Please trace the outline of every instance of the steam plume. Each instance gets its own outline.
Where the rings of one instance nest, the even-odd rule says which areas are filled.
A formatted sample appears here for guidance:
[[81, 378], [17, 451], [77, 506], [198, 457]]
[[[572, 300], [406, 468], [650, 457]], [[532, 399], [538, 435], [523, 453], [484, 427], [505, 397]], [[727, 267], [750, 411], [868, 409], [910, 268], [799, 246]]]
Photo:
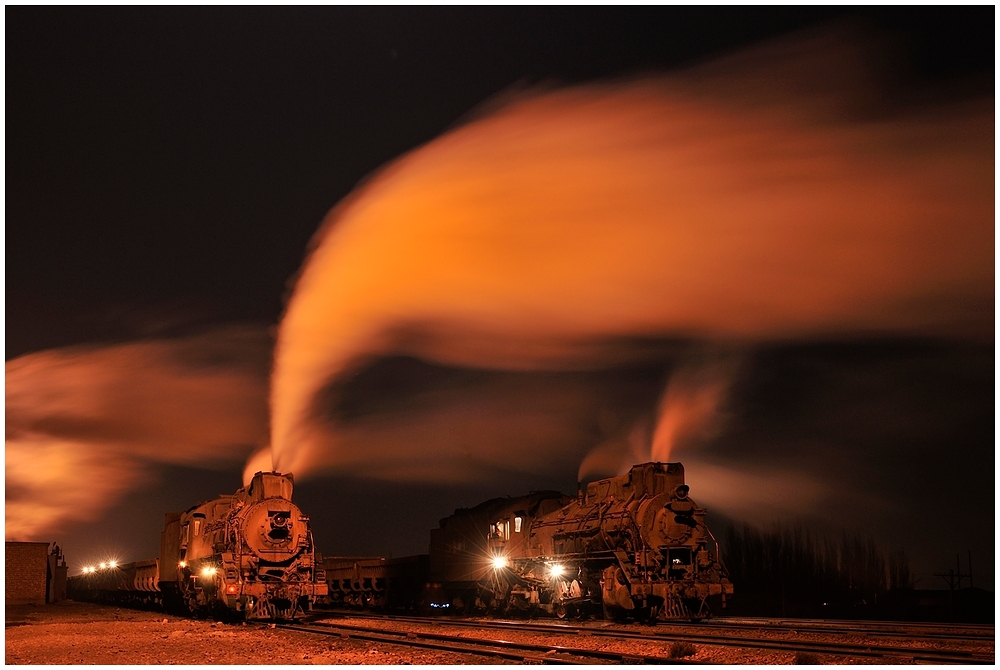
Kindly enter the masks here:
[[270, 337], [260, 328], [234, 327], [197, 336], [99, 347], [75, 347], [34, 353], [6, 362], [6, 533], [8, 539], [44, 538], [70, 521], [94, 519], [126, 493], [153, 478], [155, 464], [175, 464], [212, 468], [229, 467], [244, 460], [254, 448], [267, 442], [266, 375]]
[[[563, 460], [645, 450], [657, 458], [683, 426], [704, 425], [726, 384], [676, 376], [665, 392], [660, 429], [640, 428], [656, 407], [602, 404], [612, 393], [598, 383], [608, 371], [664, 358], [664, 348], [691, 341], [750, 341], [883, 334], [991, 335], [993, 290], [993, 101], [892, 110], [880, 102], [864, 57], [835, 34], [811, 41], [784, 43], [670, 77], [570, 88], [524, 98], [446, 134], [393, 163], [333, 209], [317, 234], [280, 327], [271, 392], [274, 464], [283, 471], [329, 470], [373, 476], [444, 480], [501, 466], [531, 470]], [[386, 361], [414, 360], [438, 372], [414, 387], [410, 374], [382, 376]], [[545, 380], [563, 399], [522, 393], [536, 383], [508, 384], [516, 377]], [[614, 417], [608, 430], [594, 428], [603, 412]]]
[[583, 481], [626, 472], [633, 464], [650, 461], [668, 462], [675, 459], [674, 448], [707, 443], [718, 435], [724, 426], [723, 406], [730, 386], [735, 376], [739, 361], [735, 354], [701, 353], [688, 355], [672, 370], [668, 383], [659, 400], [654, 424], [649, 416], [641, 416], [623, 439], [608, 439], [595, 446], [581, 462], [577, 479]]
[[258, 472], [268, 472], [273, 470], [273, 465], [270, 445], [266, 445], [253, 453], [248, 460], [244, 468], [243, 477], [243, 481], [244, 485], [248, 485], [252, 479], [253, 475]]

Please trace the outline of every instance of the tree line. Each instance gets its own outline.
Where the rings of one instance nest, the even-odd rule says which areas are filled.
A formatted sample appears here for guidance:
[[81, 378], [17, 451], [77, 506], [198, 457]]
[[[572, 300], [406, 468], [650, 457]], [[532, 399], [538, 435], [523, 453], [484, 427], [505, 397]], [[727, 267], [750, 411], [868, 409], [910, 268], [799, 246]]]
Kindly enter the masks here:
[[844, 532], [839, 538], [818, 535], [802, 527], [763, 529], [745, 524], [727, 528], [721, 548], [722, 557], [735, 588], [729, 611], [734, 614], [773, 616], [873, 616], [879, 608], [879, 603], [889, 592], [912, 588], [913, 581], [906, 554], [900, 550], [887, 551], [877, 545], [873, 538]]

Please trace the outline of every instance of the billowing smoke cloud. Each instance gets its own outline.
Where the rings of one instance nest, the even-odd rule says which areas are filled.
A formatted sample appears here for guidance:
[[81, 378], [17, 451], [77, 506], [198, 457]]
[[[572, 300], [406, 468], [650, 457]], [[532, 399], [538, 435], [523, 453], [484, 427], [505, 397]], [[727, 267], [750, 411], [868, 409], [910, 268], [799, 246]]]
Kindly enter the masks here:
[[731, 380], [735, 374], [736, 361], [720, 359], [695, 366], [690, 365], [682, 367], [673, 373], [669, 384], [660, 402], [657, 424], [650, 443], [649, 461], [669, 462], [673, 448], [685, 438], [706, 441], [716, 436], [720, 430], [719, 412]]
[[391, 164], [333, 210], [317, 235], [280, 327], [271, 392], [274, 465], [298, 473], [325, 471], [398, 479], [437, 481], [564, 466], [596, 471], [630, 453], [659, 456], [684, 435], [707, 435], [729, 382], [681, 364], [673, 380], [663, 377], [690, 343], [773, 341], [880, 334], [993, 336], [993, 100], [889, 109], [863, 52], [847, 48], [838, 33], [816, 40], [781, 44], [669, 77], [565, 89], [524, 97], [450, 132]]
[[586, 455], [580, 465], [578, 479], [582, 481], [625, 472], [634, 464], [651, 461], [670, 462], [675, 448], [706, 443], [718, 436], [726, 424], [723, 408], [727, 399], [728, 391], [738, 372], [739, 355], [733, 352], [689, 351], [675, 363], [669, 381], [659, 400], [655, 416], [643, 414], [628, 428], [628, 432], [600, 442]]
[[271, 338], [263, 328], [233, 327], [196, 336], [96, 347], [81, 346], [29, 354], [6, 362], [6, 539], [44, 539], [70, 521], [91, 520], [118, 501], [122, 495], [155, 477], [155, 464], [175, 464], [211, 468], [231, 467], [267, 441], [267, 370]]
[[253, 475], [258, 472], [265, 472], [273, 470], [273, 465], [271, 449], [269, 445], [265, 445], [257, 450], [250, 456], [245, 465], [242, 478], [244, 485], [248, 485], [252, 479]]

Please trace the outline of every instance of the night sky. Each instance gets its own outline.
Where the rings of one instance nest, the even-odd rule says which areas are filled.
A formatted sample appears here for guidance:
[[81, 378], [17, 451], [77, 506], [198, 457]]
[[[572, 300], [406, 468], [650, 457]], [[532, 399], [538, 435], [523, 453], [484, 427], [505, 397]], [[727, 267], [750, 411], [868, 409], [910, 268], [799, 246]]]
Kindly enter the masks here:
[[[380, 167], [483, 112], [481, 106], [498, 94], [539, 85], [550, 87], [675, 71], [780, 36], [833, 23], [866, 26], [890, 40], [895, 84], [889, 105], [937, 105], [993, 97], [992, 8], [895, 10], [777, 9], [611, 9], [189, 8], [114, 9], [10, 7], [7, 16], [6, 306], [8, 539], [59, 540], [72, 571], [111, 552], [126, 561], [155, 555], [163, 514], [239, 488], [245, 456], [266, 441], [266, 383], [278, 324], [312, 238], [329, 210]], [[972, 551], [977, 586], [994, 587], [994, 352], [991, 332], [970, 338], [898, 334], [796, 339], [743, 346], [723, 358], [734, 361], [717, 429], [676, 453], [691, 473], [701, 463], [752, 474], [795, 471], [824, 484], [823, 504], [799, 515], [744, 503], [710, 516], [714, 523], [803, 523], [828, 533], [862, 531], [887, 548], [906, 548], [923, 589], [946, 585], [930, 573], [955, 567], [955, 554]], [[574, 490], [583, 445], [528, 473], [514, 466], [469, 482], [386, 481], [353, 473], [301, 477], [295, 500], [313, 518], [318, 546], [327, 555], [426, 553], [430, 528], [458, 507], [538, 489]], [[347, 422], [359, 416], [395, 416], [433, 405], [452, 390], [511, 389], [523, 395], [585, 389], [614, 398], [609, 410], [624, 421], [652, 412], [670, 372], [683, 367], [687, 344], [665, 334], [625, 348], [646, 353], [620, 365], [570, 372], [495, 372], [389, 352], [330, 384], [328, 414]], [[60, 481], [26, 484], [11, 474], [13, 433], [53, 435], [82, 449], [115, 443], [113, 459], [98, 448], [80, 461], [78, 488], [104, 491], [108, 500], [75, 520], [54, 522], [37, 535], [26, 521], [12, 538], [11, 502], [30, 504]], [[185, 423], [183, 405], [143, 398], [143, 377], [129, 378], [130, 362], [149, 361], [150, 370], [190, 364], [209, 389], [189, 432], [133, 417], [119, 425], [114, 410], [46, 410], [37, 375], [58, 378], [72, 357], [73, 375], [107, 374], [107, 404], [134, 402], [128, 412], [164, 412], [164, 423]], [[12, 401], [12, 361], [42, 353], [15, 381], [31, 388], [29, 418], [20, 413], [28, 400]], [[211, 439], [188, 450], [212, 419], [216, 401], [225, 416], [214, 429], [233, 431], [222, 454]], [[251, 418], [217, 398], [237, 388]], [[186, 376], [162, 387], [189, 398]], [[993, 322], [993, 301], [979, 307], [984, 321]], [[163, 351], [142, 348], [155, 342], [170, 342]], [[86, 358], [101, 349], [104, 363]]]

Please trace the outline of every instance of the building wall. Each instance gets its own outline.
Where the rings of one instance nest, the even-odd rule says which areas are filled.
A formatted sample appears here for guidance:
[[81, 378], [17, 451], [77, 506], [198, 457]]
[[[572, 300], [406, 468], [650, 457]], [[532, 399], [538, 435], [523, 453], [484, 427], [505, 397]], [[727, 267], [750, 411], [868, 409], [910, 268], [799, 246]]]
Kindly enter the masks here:
[[5, 595], [7, 604], [45, 604], [47, 599], [48, 563], [48, 543], [30, 542], [5, 542]]

